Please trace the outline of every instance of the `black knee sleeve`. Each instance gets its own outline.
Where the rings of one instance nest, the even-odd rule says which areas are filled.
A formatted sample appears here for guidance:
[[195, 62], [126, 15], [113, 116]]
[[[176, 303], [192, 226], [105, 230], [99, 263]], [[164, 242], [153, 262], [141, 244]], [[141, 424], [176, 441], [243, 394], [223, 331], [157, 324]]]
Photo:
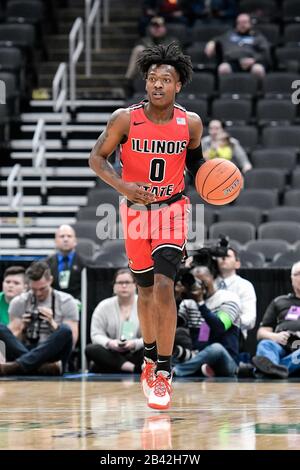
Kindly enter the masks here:
[[154, 272], [152, 268], [151, 270], [146, 272], [140, 273], [136, 272], [132, 272], [134, 276], [136, 282], [138, 286], [143, 287], [149, 287], [153, 286], [154, 282]]
[[152, 256], [154, 260], [154, 274], [162, 274], [170, 278], [174, 281], [178, 272], [180, 268], [183, 257], [183, 252], [175, 248], [169, 247], [163, 247], [157, 250]]

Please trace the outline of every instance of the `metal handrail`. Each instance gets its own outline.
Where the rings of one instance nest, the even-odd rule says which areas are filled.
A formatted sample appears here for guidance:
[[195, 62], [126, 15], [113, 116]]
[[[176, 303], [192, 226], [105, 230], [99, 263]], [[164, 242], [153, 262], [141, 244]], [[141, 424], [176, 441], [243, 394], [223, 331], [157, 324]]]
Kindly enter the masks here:
[[[8, 178], [7, 183], [7, 189], [8, 203], [11, 210], [14, 211], [17, 209], [18, 213], [18, 221], [19, 233], [20, 237], [24, 237], [24, 221], [23, 198], [23, 190], [22, 179], [21, 164], [15, 164], [12, 169]], [[17, 186], [17, 192], [14, 195], [14, 187]], [[17, 181], [17, 185], [16, 184], [16, 179]]]
[[84, 46], [83, 23], [83, 19], [78, 17], [75, 21], [69, 35], [69, 64], [70, 86], [70, 107], [73, 112], [76, 106], [75, 104], [76, 98], [76, 64], [80, 56]]
[[53, 108], [54, 111], [57, 112], [61, 110], [61, 118], [62, 116], [61, 125], [61, 136], [64, 140], [67, 136], [67, 97], [68, 99], [67, 92], [67, 63], [60, 63], [52, 83]]
[[95, 49], [100, 51], [101, 45], [101, 24], [100, 20], [101, 4], [101, 0], [95, 0], [92, 6], [92, 0], [86, 0], [85, 3], [85, 73], [87, 77], [91, 77], [91, 53], [92, 49], [91, 45], [92, 39], [92, 28], [94, 25], [95, 31]]
[[40, 170], [41, 184], [41, 194], [46, 197], [47, 191], [46, 182], [47, 178], [46, 171], [46, 139], [45, 124], [44, 119], [40, 118], [38, 121], [32, 142], [32, 161], [34, 169]]
[[106, 27], [109, 24], [110, 18], [109, 0], [104, 0], [103, 17], [103, 22]]

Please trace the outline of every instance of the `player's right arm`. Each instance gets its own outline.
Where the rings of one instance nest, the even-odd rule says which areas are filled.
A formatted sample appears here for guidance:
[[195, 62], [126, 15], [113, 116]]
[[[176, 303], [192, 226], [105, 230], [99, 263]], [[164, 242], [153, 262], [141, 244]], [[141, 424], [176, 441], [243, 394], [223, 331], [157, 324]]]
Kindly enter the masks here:
[[155, 196], [147, 191], [142, 187], [144, 183], [124, 182], [109, 162], [108, 158], [115, 150], [120, 143], [126, 139], [129, 133], [130, 123], [130, 112], [126, 109], [117, 109], [111, 116], [105, 129], [99, 137], [90, 155], [89, 162], [90, 167], [101, 179], [114, 188], [120, 193], [126, 196], [131, 202], [142, 204], [147, 204], [153, 202], [155, 198]]

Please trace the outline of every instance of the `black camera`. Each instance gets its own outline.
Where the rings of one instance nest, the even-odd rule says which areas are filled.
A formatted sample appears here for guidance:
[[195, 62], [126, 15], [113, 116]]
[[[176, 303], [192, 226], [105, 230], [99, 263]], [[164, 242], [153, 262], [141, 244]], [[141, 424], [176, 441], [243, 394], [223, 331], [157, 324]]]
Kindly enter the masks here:
[[228, 249], [230, 248], [229, 243], [229, 238], [221, 234], [219, 237], [218, 243], [214, 246], [208, 247], [204, 247], [196, 251], [193, 255], [193, 260], [192, 267], [199, 266], [207, 266], [210, 271], [214, 277], [214, 278], [218, 276], [219, 272], [218, 266], [216, 258], [221, 258], [226, 257], [228, 253]]
[[26, 335], [27, 339], [34, 342], [39, 340], [40, 336], [40, 325], [42, 320], [36, 303], [34, 300], [29, 311], [26, 311], [26, 314], [30, 314], [30, 321], [26, 329]]
[[207, 289], [205, 283], [199, 279], [195, 278], [193, 274], [191, 274], [190, 270], [185, 270], [185, 271], [181, 273], [179, 280], [183, 286], [184, 290], [181, 295], [182, 300], [183, 299], [192, 299], [196, 300], [195, 295], [195, 291], [197, 291], [202, 290], [203, 294], [204, 298], [205, 297]]

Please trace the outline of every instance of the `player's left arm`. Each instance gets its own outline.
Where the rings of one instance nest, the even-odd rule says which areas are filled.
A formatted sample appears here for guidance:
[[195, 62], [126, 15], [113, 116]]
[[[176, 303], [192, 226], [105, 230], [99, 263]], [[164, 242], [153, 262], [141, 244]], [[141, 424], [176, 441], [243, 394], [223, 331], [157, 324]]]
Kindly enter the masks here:
[[186, 166], [190, 173], [195, 177], [196, 174], [199, 168], [205, 161], [202, 151], [201, 140], [203, 129], [202, 122], [200, 118], [196, 113], [188, 112], [187, 117], [190, 138], [187, 150], [186, 161]]

